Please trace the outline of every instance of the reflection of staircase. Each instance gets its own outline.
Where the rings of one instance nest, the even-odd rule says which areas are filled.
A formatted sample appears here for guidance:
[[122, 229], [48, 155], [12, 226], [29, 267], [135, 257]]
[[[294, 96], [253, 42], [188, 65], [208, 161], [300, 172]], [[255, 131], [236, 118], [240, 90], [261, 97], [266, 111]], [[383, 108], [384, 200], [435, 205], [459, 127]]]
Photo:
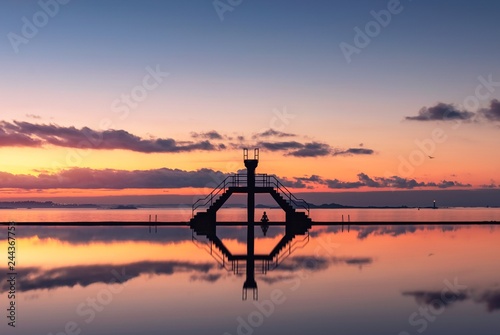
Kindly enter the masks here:
[[[233, 255], [216, 235], [216, 214], [233, 193], [248, 193], [246, 174], [234, 174], [225, 179], [205, 197], [195, 202], [192, 207], [192, 217], [189, 223], [190, 227], [193, 231], [193, 240], [197, 243], [203, 243], [196, 239], [194, 234], [208, 237], [209, 243], [205, 243], [205, 249], [209, 250], [211, 255], [224, 267], [230, 262], [232, 271], [238, 274], [240, 267], [238, 262], [245, 262], [245, 255]], [[254, 193], [269, 193], [286, 214], [285, 225], [285, 234], [269, 255], [255, 255], [255, 260], [262, 260], [264, 274], [270, 266], [270, 261], [276, 266], [294, 250], [298, 242], [291, 244], [297, 235], [308, 235], [302, 241], [308, 242], [309, 238], [308, 231], [311, 227], [312, 221], [309, 217], [309, 205], [306, 201], [295, 196], [274, 176], [265, 174], [256, 174]], [[216, 250], [222, 254], [215, 254]]]

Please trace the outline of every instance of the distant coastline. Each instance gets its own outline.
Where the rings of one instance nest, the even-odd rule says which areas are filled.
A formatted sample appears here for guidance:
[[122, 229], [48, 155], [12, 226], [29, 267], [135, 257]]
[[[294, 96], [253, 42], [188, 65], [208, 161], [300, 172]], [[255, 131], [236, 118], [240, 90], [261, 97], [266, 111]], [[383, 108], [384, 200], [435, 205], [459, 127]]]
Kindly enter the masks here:
[[[0, 209], [57, 209], [106, 209], [127, 210], [145, 208], [191, 208], [191, 204], [134, 204], [116, 204], [112, 205], [86, 204], [68, 204], [58, 203], [51, 201], [12, 201], [8, 202], [0, 202]], [[434, 206], [408, 206], [404, 205], [398, 206], [352, 206], [333, 203], [318, 205], [310, 203], [310, 209], [434, 209]], [[456, 207], [473, 208], [500, 208], [500, 206], [442, 206], [435, 209], [444, 208], [452, 208]], [[263, 204], [257, 204], [254, 208], [278, 209], [280, 206]], [[227, 204], [224, 208], [246, 208], [246, 205], [242, 204]]]

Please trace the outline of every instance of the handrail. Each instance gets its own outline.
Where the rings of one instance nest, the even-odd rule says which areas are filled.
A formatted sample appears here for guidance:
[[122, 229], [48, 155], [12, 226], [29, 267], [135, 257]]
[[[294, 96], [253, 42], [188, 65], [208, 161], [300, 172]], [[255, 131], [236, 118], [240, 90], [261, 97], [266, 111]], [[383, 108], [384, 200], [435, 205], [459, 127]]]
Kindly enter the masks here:
[[298, 198], [293, 194], [289, 191], [287, 187], [283, 185], [283, 183], [279, 181], [276, 176], [272, 175], [263, 175], [265, 176], [269, 179], [273, 179], [274, 183], [267, 181], [268, 184], [274, 184], [278, 190], [285, 194], [288, 198], [289, 202], [294, 205], [295, 205], [296, 208], [300, 208], [300, 207], [306, 210], [308, 215], [310, 214], [310, 204], [302, 198]]
[[[292, 207], [306, 210], [308, 216], [310, 213], [310, 204], [302, 198], [297, 198], [275, 175], [261, 174], [255, 174], [256, 187], [271, 187], [276, 188], [278, 192], [281, 192], [288, 201]], [[246, 186], [247, 180], [247, 174], [234, 174], [227, 177], [221, 182], [206, 196], [197, 200], [192, 206], [192, 217], [194, 217], [196, 209], [207, 206], [208, 204], [212, 205], [216, 197], [225, 192], [227, 188], [232, 187]]]
[[[302, 239], [301, 240], [297, 240], [293, 243], [289, 242], [285, 245], [282, 251], [278, 253], [279, 254], [275, 256], [274, 268], [278, 267], [283, 261], [289, 257], [292, 253], [298, 249], [304, 248], [309, 242], [310, 238], [310, 235], [308, 230], [306, 236]], [[302, 245], [297, 246], [300, 242], [301, 244]]]
[[[218, 253], [216, 249], [214, 248], [214, 244], [211, 240], [209, 243], [198, 240], [195, 236], [193, 230], [192, 235], [192, 241], [197, 247], [206, 251], [213, 259], [217, 261], [221, 267], [228, 271], [234, 271], [234, 261], [229, 261], [229, 259], [222, 253]], [[228, 268], [229, 265], [231, 265], [231, 268]]]
[[234, 186], [235, 183], [239, 183], [239, 180], [238, 175], [231, 175], [227, 177], [214, 188], [208, 195], [203, 198], [198, 199], [192, 206], [192, 217], [194, 217], [194, 213], [197, 208], [201, 207], [205, 207], [208, 203], [213, 204], [213, 200], [221, 191], [225, 192], [227, 187]]
[[[234, 260], [233, 263], [233, 273], [237, 275], [241, 275], [246, 274], [246, 264], [247, 260], [245, 259], [241, 259], [237, 260]], [[269, 260], [261, 260], [261, 266], [255, 266], [254, 269], [254, 273], [257, 274], [266, 274], [270, 267], [269, 264]]]

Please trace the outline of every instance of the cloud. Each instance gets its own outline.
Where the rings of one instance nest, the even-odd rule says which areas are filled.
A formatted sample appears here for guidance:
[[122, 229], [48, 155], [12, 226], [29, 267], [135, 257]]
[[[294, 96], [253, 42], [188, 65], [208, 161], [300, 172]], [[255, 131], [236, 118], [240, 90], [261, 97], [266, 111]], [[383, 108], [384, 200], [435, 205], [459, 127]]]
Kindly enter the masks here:
[[295, 188], [306, 188], [307, 186], [302, 180], [298, 179], [295, 180], [295, 181], [285, 178], [280, 178], [280, 182], [286, 187]]
[[326, 179], [325, 181], [329, 188], [334, 189], [350, 189], [359, 188], [363, 186], [366, 186], [361, 182], [346, 182], [340, 181], [337, 179]]
[[403, 189], [412, 189], [416, 187], [424, 187], [426, 186], [425, 182], [418, 182], [414, 179], [402, 178], [398, 176], [391, 176], [393, 177], [385, 178], [381, 178], [383, 177], [376, 178], [382, 186]]
[[312, 183], [322, 184], [326, 184], [326, 181], [321, 177], [317, 175], [312, 175], [309, 177], [295, 177], [296, 180], [299, 180], [303, 182]]
[[490, 103], [489, 107], [480, 109], [477, 113], [465, 110], [460, 110], [452, 104], [440, 103], [432, 107], [423, 107], [417, 116], [409, 116], [405, 118], [406, 120], [417, 121], [471, 121], [473, 120], [479, 122], [500, 122], [500, 101], [497, 99], [492, 99]]
[[303, 144], [295, 141], [284, 141], [282, 142], [259, 142], [256, 146], [262, 147], [268, 150], [273, 151], [284, 151], [292, 149], [297, 149], [302, 148], [305, 146]]
[[[46, 270], [44, 269], [33, 267], [24, 268], [18, 271], [17, 286], [20, 291], [26, 291], [44, 289], [54, 289], [62, 287], [73, 287], [77, 285], [84, 287], [96, 283], [107, 283], [118, 282], [112, 273], [116, 272], [122, 275], [121, 283], [126, 282], [143, 274], [162, 275], [170, 275], [181, 272], [187, 272], [208, 273], [215, 265], [208, 263], [196, 263], [185, 261], [152, 261], [150, 262], [139, 262], [120, 265], [113, 265], [109, 264], [101, 265], [84, 265], [55, 268]], [[3, 273], [0, 288], [3, 293], [8, 289], [8, 284]]]
[[331, 148], [328, 144], [316, 142], [310, 142], [312, 143], [307, 143], [303, 145], [300, 149], [293, 151], [292, 151], [287, 154], [293, 156], [298, 157], [316, 157], [329, 155], [331, 152]]
[[272, 129], [269, 129], [267, 130], [252, 136], [253, 139], [265, 137], [294, 137], [298, 136], [296, 134], [288, 133], [283, 132]]
[[465, 184], [455, 181], [450, 181], [444, 180], [438, 183], [432, 182], [427, 183], [425, 182], [419, 182], [414, 179], [403, 178], [398, 176], [386, 177], [378, 177], [372, 178], [364, 173], [359, 173], [357, 176], [359, 181], [349, 182], [340, 181], [336, 179], [332, 180], [329, 179], [325, 180], [329, 188], [336, 189], [345, 189], [365, 187], [376, 188], [388, 188], [409, 189], [413, 189], [417, 187], [435, 187], [440, 188], [465, 187], [471, 187], [471, 184]]
[[[21, 121], [0, 121], [0, 147], [10, 147], [14, 146], [27, 147], [35, 147], [52, 146], [96, 150], [126, 150], [144, 153], [175, 153], [199, 151], [220, 151], [229, 148], [235, 150], [244, 147], [259, 147], [271, 151], [283, 151], [285, 155], [304, 158], [314, 157], [333, 156], [370, 155], [374, 153], [373, 149], [362, 148], [354, 148], [333, 150], [329, 144], [320, 142], [278, 141], [260, 141], [256, 143], [246, 143], [245, 137], [241, 135], [235, 137], [239, 143], [232, 143], [233, 137], [222, 134], [214, 130], [206, 132], [192, 132], [191, 136], [195, 141], [182, 141], [169, 138], [143, 138], [123, 130], [95, 130], [88, 127], [81, 128], [60, 126], [56, 124], [39, 124]], [[297, 134], [287, 133], [272, 129], [268, 129], [252, 137], [254, 140], [258, 138], [276, 138], [297, 137]]]
[[443, 189], [453, 187], [470, 187], [473, 185], [469, 184], [465, 184], [455, 181], [450, 181], [444, 180], [436, 184], [434, 183], [429, 183], [425, 186], [435, 186]]
[[298, 157], [314, 157], [325, 156], [330, 154], [332, 150], [328, 144], [324, 143], [316, 142], [302, 143], [295, 141], [268, 142], [262, 142], [257, 143], [257, 145], [271, 151], [288, 151], [286, 155]]
[[0, 122], [0, 147], [39, 147], [42, 145], [42, 141], [38, 139], [31, 138], [30, 136], [20, 133], [14, 133], [6, 131], [2, 128]]
[[[71, 168], [54, 173], [41, 172], [37, 175], [15, 174], [0, 171], [0, 184], [7, 189], [66, 189], [70, 188], [81, 189], [122, 189], [195, 188], [214, 187], [231, 174], [204, 168], [194, 171], [164, 168], [147, 170], [129, 170], [105, 169], [101, 170], [86, 168]], [[414, 179], [403, 178], [395, 176], [387, 178], [381, 177], [372, 178], [364, 173], [359, 173], [357, 181], [341, 181], [337, 179], [324, 179], [316, 175], [308, 177], [298, 177], [290, 178], [278, 177], [286, 187], [299, 188], [311, 188], [315, 185], [325, 185], [331, 189], [354, 189], [363, 187], [376, 188], [386, 188], [413, 189], [419, 187], [431, 187], [443, 189], [461, 187], [471, 187], [471, 184], [464, 184], [457, 181], [444, 180], [440, 182], [419, 182]]]
[[374, 150], [370, 149], [362, 148], [348, 148], [350, 149], [342, 150], [338, 150], [333, 153], [333, 156], [343, 156], [362, 155], [370, 155], [374, 154]]
[[493, 99], [490, 103], [490, 107], [488, 108], [480, 109], [479, 114], [487, 119], [487, 120], [492, 121], [500, 121], [500, 101], [496, 99]]
[[374, 180], [367, 175], [363, 173], [359, 173], [361, 174], [358, 174], [359, 181], [365, 185], [365, 186], [377, 188], [382, 187], [382, 185], [378, 182]]
[[[196, 142], [187, 141], [181, 142], [168, 138], [143, 139], [124, 130], [112, 130], [98, 131], [85, 127], [78, 129], [74, 127], [64, 127], [53, 124], [35, 124], [27, 122], [13, 121], [13, 123], [2, 121], [0, 124], [0, 136], [6, 137], [6, 141], [1, 142], [4, 147], [7, 144], [22, 146], [32, 146], [51, 145], [65, 147], [88, 149], [110, 150], [117, 149], [127, 150], [145, 153], [172, 153], [196, 151], [212, 151], [220, 149], [207, 140]], [[217, 136], [213, 134], [210, 136]]]
[[434, 121], [438, 120], [441, 121], [464, 120], [471, 120], [475, 115], [475, 113], [467, 111], [461, 111], [457, 109], [454, 105], [450, 104], [442, 103], [438, 103], [437, 105], [428, 108], [426, 107], [421, 108], [417, 116], [409, 116], [405, 118], [406, 120], [419, 121]]
[[221, 134], [214, 130], [211, 131], [203, 133], [200, 133], [192, 132], [191, 135], [193, 138], [203, 138], [211, 140], [221, 140], [224, 138]]
[[41, 119], [41, 116], [40, 115], [30, 114], [29, 114], [24, 115], [28, 118], [37, 119]]
[[337, 156], [367, 155], [371, 155], [374, 154], [374, 150], [366, 148], [333, 149], [329, 144], [318, 142], [301, 143], [297, 141], [266, 142], [262, 141], [256, 145], [272, 151], [288, 151], [285, 155], [299, 157], [321, 157], [330, 155]]
[[131, 171], [110, 169], [98, 170], [87, 168], [72, 168], [52, 174], [42, 173], [37, 176], [20, 174], [20, 176], [5, 172], [0, 172], [0, 183], [3, 188], [38, 189], [74, 188], [87, 189], [96, 189], [157, 188], [176, 188], [191, 187], [195, 188], [212, 187], [224, 180], [229, 174], [225, 174], [221, 172], [209, 169], [202, 169], [194, 171], [189, 171], [164, 168], [148, 170], [135, 170]]

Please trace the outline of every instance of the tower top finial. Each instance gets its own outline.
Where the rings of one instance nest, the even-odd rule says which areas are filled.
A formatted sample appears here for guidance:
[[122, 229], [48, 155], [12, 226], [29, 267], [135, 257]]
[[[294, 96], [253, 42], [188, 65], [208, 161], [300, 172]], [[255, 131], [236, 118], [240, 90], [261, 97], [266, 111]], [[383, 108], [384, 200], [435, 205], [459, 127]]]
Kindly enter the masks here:
[[[243, 148], [243, 152], [244, 160], [249, 160], [249, 152], [248, 148]], [[254, 156], [252, 160], [259, 160], [259, 148], [254, 148]]]

